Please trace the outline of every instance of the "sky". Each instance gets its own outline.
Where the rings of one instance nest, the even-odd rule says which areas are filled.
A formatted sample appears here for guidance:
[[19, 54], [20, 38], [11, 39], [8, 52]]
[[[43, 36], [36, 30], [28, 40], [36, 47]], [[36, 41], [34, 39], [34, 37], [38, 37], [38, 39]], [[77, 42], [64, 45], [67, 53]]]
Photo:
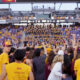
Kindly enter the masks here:
[[[10, 4], [10, 9], [11, 7], [12, 11], [31, 11], [32, 9], [32, 7], [30, 3], [18, 3], [16, 4]], [[74, 10], [77, 6], [77, 4], [75, 3], [61, 3], [63, 4], [59, 3], [56, 3], [56, 10]], [[49, 7], [54, 8], [54, 3], [34, 3], [33, 6], [34, 7], [36, 8], [38, 5], [38, 8], [42, 8], [44, 4], [44, 8], [48, 8]], [[9, 5], [7, 4], [0, 4], [0, 9], [5, 8], [9, 8]], [[78, 6], [80, 7], [80, 3]], [[61, 7], [60, 8], [60, 6], [61, 6]]]

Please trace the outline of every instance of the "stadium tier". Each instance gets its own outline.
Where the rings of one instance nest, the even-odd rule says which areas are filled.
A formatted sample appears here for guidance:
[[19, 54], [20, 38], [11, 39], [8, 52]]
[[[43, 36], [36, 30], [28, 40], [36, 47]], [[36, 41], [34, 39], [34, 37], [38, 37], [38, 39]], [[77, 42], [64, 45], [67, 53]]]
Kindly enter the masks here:
[[0, 80], [80, 80], [80, 5], [79, 0], [0, 0]]

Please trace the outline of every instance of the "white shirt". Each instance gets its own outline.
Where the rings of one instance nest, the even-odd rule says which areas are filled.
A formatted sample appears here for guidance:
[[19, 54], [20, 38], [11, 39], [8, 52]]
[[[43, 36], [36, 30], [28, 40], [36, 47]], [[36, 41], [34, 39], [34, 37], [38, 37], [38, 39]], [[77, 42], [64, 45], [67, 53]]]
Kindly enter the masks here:
[[62, 63], [61, 62], [57, 62], [54, 66], [48, 78], [48, 80], [62, 80]]
[[64, 51], [63, 50], [59, 50], [58, 53], [58, 55], [64, 55]]

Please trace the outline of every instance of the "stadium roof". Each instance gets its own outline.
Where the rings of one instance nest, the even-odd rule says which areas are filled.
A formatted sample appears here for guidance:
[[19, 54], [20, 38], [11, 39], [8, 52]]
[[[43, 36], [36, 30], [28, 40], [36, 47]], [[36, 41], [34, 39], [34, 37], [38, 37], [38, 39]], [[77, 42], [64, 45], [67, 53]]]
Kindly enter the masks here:
[[76, 3], [74, 2], [79, 3], [80, 3], [80, 0], [0, 0], [0, 4], [15, 3], [21, 3], [30, 2], [28, 3], [35, 2], [50, 2], [59, 3], [63, 3], [61, 2], [66, 3], [74, 3], [72, 2]]
[[48, 2], [61, 3], [80, 3], [80, 0], [0, 0], [0, 4], [3, 4], [14, 3], [12, 4], [17, 3], [26, 3], [24, 2], [29, 3], [27, 2], [32, 3], [36, 3], [34, 2], [38, 3], [36, 2], [40, 3], [39, 2], [41, 3], [46, 2], [46, 3]]
[[80, 2], [80, 0], [16, 0], [16, 2]]

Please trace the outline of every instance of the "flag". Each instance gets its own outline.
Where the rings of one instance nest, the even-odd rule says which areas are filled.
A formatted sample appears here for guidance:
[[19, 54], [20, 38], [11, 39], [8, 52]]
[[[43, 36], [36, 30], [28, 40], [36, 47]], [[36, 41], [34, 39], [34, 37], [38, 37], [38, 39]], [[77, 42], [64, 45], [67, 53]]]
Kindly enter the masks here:
[[16, 2], [16, 0], [2, 0], [2, 2]]

